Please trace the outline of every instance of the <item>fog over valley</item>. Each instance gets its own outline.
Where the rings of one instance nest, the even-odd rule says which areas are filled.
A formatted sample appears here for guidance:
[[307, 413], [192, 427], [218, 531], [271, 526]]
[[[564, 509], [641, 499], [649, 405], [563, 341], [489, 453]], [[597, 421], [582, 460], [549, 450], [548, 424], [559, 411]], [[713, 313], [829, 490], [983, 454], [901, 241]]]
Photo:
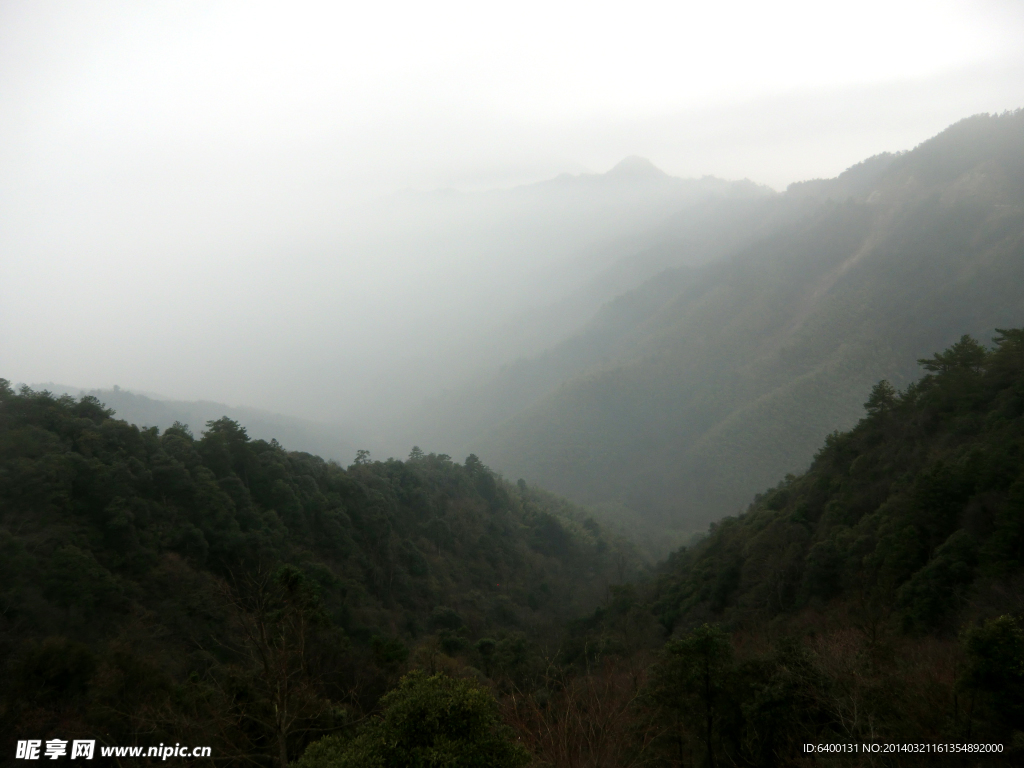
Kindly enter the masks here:
[[[511, 27], [498, 35], [495, 16], [455, 4], [430, 19], [408, 6], [349, 14], [305, 6], [294, 14], [225, 3], [141, 8], [108, 2], [85, 9], [4, 6], [0, 73], [3, 260], [0, 353], [11, 380], [150, 391], [180, 399], [210, 399], [338, 423], [358, 421], [368, 428], [393, 409], [408, 409], [471, 375], [543, 350], [580, 327], [603, 301], [644, 281], [652, 269], [706, 258], [681, 246], [588, 300], [574, 299], [613, 265], [673, 241], [662, 225], [676, 213], [711, 198], [759, 195], [807, 178], [831, 176], [875, 153], [908, 149], [965, 115], [1015, 107], [1020, 101], [1019, 12], [1014, 4], [885, 7], [889, 25], [874, 25], [868, 7], [856, 19], [810, 15], [800, 3], [761, 19], [763, 33], [729, 38], [726, 11], [666, 10], [657, 4], [584, 14], [569, 3], [545, 16], [539, 6], [523, 5]], [[913, 19], [920, 32], [893, 45], [901, 19]], [[851, 52], [870, 51], [870, 66], [843, 63]], [[824, 44], [814, 25], [844, 30]], [[728, 186], [707, 178], [751, 181]], [[564, 21], [575, 34], [554, 33]], [[762, 12], [750, 4], [752, 26]]]
[[1024, 10], [1018, 0], [641, 2], [163, 2], [0, 2], [0, 761], [83, 759], [128, 766], [206, 759], [226, 768], [835, 768], [1016, 767], [1024, 755]]

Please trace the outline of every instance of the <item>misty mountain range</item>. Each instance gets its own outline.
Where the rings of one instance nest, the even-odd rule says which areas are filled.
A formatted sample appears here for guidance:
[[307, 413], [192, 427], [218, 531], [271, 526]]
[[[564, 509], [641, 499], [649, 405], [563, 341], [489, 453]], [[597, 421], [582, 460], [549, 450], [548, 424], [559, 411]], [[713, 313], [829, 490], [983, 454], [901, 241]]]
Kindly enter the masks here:
[[[703, 209], [724, 201], [758, 200], [775, 194], [770, 188], [745, 180], [681, 179], [668, 176], [643, 158], [629, 157], [604, 174], [564, 174], [548, 181], [502, 190], [467, 193], [448, 190], [397, 193], [339, 216], [335, 252], [356, 253], [368, 264], [398, 264], [384, 276], [369, 278], [360, 293], [367, 306], [365, 321], [374, 333], [354, 335], [328, 318], [319, 333], [336, 334], [344, 340], [336, 350], [321, 351], [317, 366], [296, 362], [308, 374], [297, 385], [310, 394], [296, 406], [292, 392], [282, 398], [307, 416], [354, 421], [378, 433], [378, 447], [390, 451], [408, 450], [404, 444], [393, 445], [383, 424], [419, 410], [424, 399], [522, 356], [536, 355], [580, 329], [602, 304], [664, 268], [664, 251], [672, 251], [671, 264], [680, 256], [672, 246], [675, 232], [661, 230], [665, 220], [689, 210], [698, 218]], [[330, 291], [345, 291], [353, 276], [328, 272], [315, 276]], [[683, 255], [684, 263], [707, 257], [696, 252]]]
[[[152, 396], [165, 405], [125, 399], [108, 388], [38, 384], [56, 391], [96, 391], [130, 421], [165, 426], [178, 419], [195, 429], [221, 413], [233, 413], [249, 425], [268, 418], [290, 437], [285, 444], [347, 462], [357, 446], [403, 456], [410, 446], [391, 439], [405, 415], [452, 386], [520, 356], [536, 354], [578, 330], [603, 303], [662, 268], [643, 254], [664, 237], [657, 227], [670, 215], [721, 200], [756, 199], [774, 194], [769, 188], [746, 181], [672, 178], [642, 158], [628, 158], [604, 174], [563, 175], [542, 183], [478, 193], [408, 191], [381, 198], [360, 208], [339, 212], [331, 246], [310, 246], [290, 255], [284, 278], [274, 280], [277, 301], [262, 303], [249, 297], [260, 292], [262, 262], [253, 255], [246, 269], [232, 278], [245, 305], [225, 304], [232, 319], [196, 327], [192, 339], [212, 347], [195, 379], [206, 382], [207, 392], [217, 392], [218, 365], [231, 383], [232, 397], [192, 399]], [[247, 416], [230, 406], [210, 404], [222, 399], [257, 407]], [[342, 266], [343, 254], [358, 254], [364, 273]], [[338, 437], [326, 441], [313, 423], [328, 424]], [[150, 367], [149, 349], [136, 355], [138, 370]], [[200, 320], [187, 314], [179, 318], [184, 331]], [[301, 437], [292, 430], [304, 417], [309, 435]], [[173, 386], [175, 371], [149, 389]], [[246, 330], [221, 339], [217, 335], [236, 325]], [[256, 426], [254, 435], [273, 437]], [[270, 417], [274, 411], [299, 417]], [[637, 264], [622, 260], [639, 253]], [[293, 293], [302, 300], [288, 307]], [[398, 265], [380, 272], [380, 264]]]
[[446, 356], [414, 357], [379, 391], [380, 400], [338, 402], [329, 421], [345, 427], [208, 403], [165, 402], [108, 390], [97, 394], [128, 421], [165, 427], [178, 420], [198, 431], [207, 420], [229, 414], [259, 436], [349, 463], [358, 447], [380, 455], [405, 455], [413, 444], [459, 457], [474, 451], [505, 477], [525, 479], [602, 510], [604, 518], [687, 534], [741, 508], [754, 492], [807, 465], [824, 436], [859, 419], [864, 392], [883, 377], [900, 387], [916, 375], [916, 359], [969, 331], [982, 339], [1024, 320], [1024, 113], [966, 119], [909, 152], [873, 156], [835, 178], [799, 182], [780, 194], [747, 182], [672, 179], [641, 158], [629, 158], [606, 174], [565, 176], [527, 187], [492, 193], [406, 193], [388, 216], [412, 214], [396, 243], [423, 221], [434, 221], [419, 243], [449, 244], [469, 259], [482, 232], [499, 239], [493, 261], [504, 264], [530, 242], [559, 256], [531, 261], [530, 276], [549, 270], [528, 312], [494, 316], [505, 319], [452, 342]]
[[[543, 348], [481, 374], [452, 366], [449, 390], [438, 394], [414, 371], [397, 385], [427, 395], [425, 403], [385, 411], [338, 393], [337, 404], [377, 431], [201, 401], [48, 384], [16, 391], [0, 377], [0, 742], [26, 752], [29, 737], [207, 744], [230, 765], [405, 765], [431, 728], [444, 749], [474, 743], [486, 756], [457, 762], [500, 766], [627, 765], [701, 764], [790, 765], [806, 744], [1004, 744], [992, 765], [1016, 765], [1024, 745], [1024, 647], [1019, 598], [1024, 554], [1024, 111], [966, 119], [910, 152], [874, 156], [835, 178], [795, 184], [782, 194], [702, 179], [703, 193], [657, 223], [586, 252], [623, 255], [581, 274], [529, 323], [511, 318], [478, 333], [499, 359], [517, 345]], [[498, 736], [465, 734], [466, 711], [450, 704], [456, 690], [471, 693]], [[624, 165], [657, 185], [672, 184], [641, 161]], [[383, 459], [386, 444], [413, 446], [405, 460]], [[577, 177], [552, 184], [603, 185], [606, 180]]]
[[850, 768], [1024, 765], [1024, 2], [820, 4], [790, 3], [585, 3], [0, 3], [0, 763], [60, 759], [136, 765], [199, 758], [223, 768]]
[[522, 476], [581, 502], [607, 505], [611, 516], [637, 517], [672, 528], [695, 529], [741, 508], [756, 490], [805, 467], [825, 434], [851, 426], [860, 416], [863, 393], [882, 377], [901, 387], [916, 375], [916, 359], [968, 332], [984, 339], [1024, 318], [1024, 112], [966, 119], [910, 152], [873, 157], [834, 179], [793, 184], [784, 194], [753, 200], [720, 200], [684, 212], [660, 226], [661, 243], [632, 260], [666, 264], [668, 268], [604, 305], [583, 330], [541, 354], [507, 365], [488, 379], [449, 394], [422, 410], [423, 442], [454, 452], [475, 451], [508, 477]]

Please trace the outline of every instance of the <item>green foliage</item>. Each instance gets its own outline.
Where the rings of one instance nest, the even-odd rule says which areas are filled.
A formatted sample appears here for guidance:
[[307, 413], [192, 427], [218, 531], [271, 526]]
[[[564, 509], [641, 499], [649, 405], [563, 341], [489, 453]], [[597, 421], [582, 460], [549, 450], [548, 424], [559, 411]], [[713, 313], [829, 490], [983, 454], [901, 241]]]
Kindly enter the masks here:
[[455, 630], [464, 626], [464, 621], [452, 608], [445, 606], [436, 606], [431, 614], [431, 623], [434, 627]]
[[1024, 479], [1024, 366], [1020, 359], [1020, 333], [1003, 330], [988, 351], [968, 336], [921, 364], [930, 372], [903, 392], [895, 392], [885, 381], [875, 387], [865, 408], [869, 414], [850, 432], [831, 434], [807, 474], [790, 479], [757, 498], [744, 517], [714, 526], [707, 540], [673, 558], [659, 587], [658, 612], [674, 621], [699, 609], [736, 620], [762, 610], [773, 616], [854, 594], [896, 613], [904, 629], [921, 633], [949, 627], [971, 605], [979, 579], [1007, 576], [1023, 569], [1020, 516]]
[[396, 638], [386, 638], [379, 636], [374, 636], [371, 641], [371, 648], [374, 654], [375, 661], [379, 667], [386, 668], [401, 665], [409, 658], [409, 649], [402, 641]]
[[470, 681], [438, 675], [429, 676], [422, 672], [413, 672], [403, 678], [397, 687], [381, 699], [381, 712], [354, 738], [329, 737], [308, 747], [298, 764], [300, 768], [390, 768], [395, 765], [416, 768], [517, 768], [531, 762], [528, 753], [514, 742], [508, 728], [500, 723], [496, 703], [490, 693]]
[[966, 630], [962, 639], [967, 658], [967, 665], [958, 682], [960, 686], [969, 696], [968, 727], [981, 737], [1000, 737], [1009, 732], [1016, 731], [1019, 738], [1024, 720], [1024, 632], [1017, 621], [1009, 615], [1003, 615]]
[[33, 701], [74, 702], [86, 693], [97, 665], [96, 657], [86, 645], [64, 638], [55, 637], [27, 644], [20, 658], [15, 661], [12, 687], [23, 700]]
[[870, 416], [875, 416], [887, 412], [893, 408], [898, 401], [898, 392], [887, 380], [881, 380], [872, 390], [868, 400], [863, 406]]
[[588, 610], [599, 602], [609, 583], [637, 574], [643, 563], [629, 544], [586, 521], [588, 514], [553, 496], [508, 485], [473, 456], [463, 466], [444, 456], [414, 451], [409, 461], [373, 461], [363, 452], [349, 469], [251, 437], [227, 417], [211, 421], [198, 438], [183, 424], [143, 430], [119, 420], [95, 398], [58, 396], [0, 385], [0, 667], [0, 739], [104, 733], [117, 743], [130, 743], [143, 730], [157, 739], [216, 745], [221, 756], [264, 754], [283, 764], [315, 736], [338, 729], [374, 708], [378, 699], [412, 666], [423, 664], [453, 671], [484, 664], [476, 641], [492, 637], [496, 647], [487, 666], [496, 675], [520, 675], [536, 666], [536, 640], [556, 638], [562, 616]]
[[617, 588], [590, 622], [578, 622], [574, 644], [600, 649], [599, 654], [638, 657], [604, 640], [617, 632], [615, 614], [625, 609], [637, 620], [646, 611], [672, 635], [650, 668], [646, 699], [664, 730], [652, 740], [659, 758], [680, 763], [765, 765], [790, 765], [803, 742], [964, 740], [1003, 743], [1007, 751], [994, 762], [1013, 765], [1024, 742], [1024, 646], [1018, 596], [1024, 570], [1020, 536], [1024, 511], [1024, 333], [1000, 329], [994, 345], [978, 359], [976, 342], [968, 337], [927, 361], [925, 377], [900, 392], [880, 383], [865, 406], [867, 414], [853, 430], [829, 435], [808, 471], [758, 495], [745, 514], [712, 525], [707, 537], [671, 555], [657, 580], [626, 605], [624, 591]]
[[935, 353], [932, 358], [919, 359], [918, 363], [930, 372], [948, 374], [953, 372], [970, 373], [976, 373], [980, 371], [986, 359], [986, 349], [976, 340], [967, 335], [963, 335], [960, 340], [943, 352]]
[[656, 666], [652, 686], [652, 697], [662, 707], [675, 715], [677, 720], [684, 719], [699, 724], [700, 737], [705, 746], [709, 766], [715, 766], [715, 743], [719, 737], [722, 702], [732, 669], [733, 651], [729, 636], [720, 627], [703, 624], [682, 638], [666, 643], [660, 663]]
[[977, 545], [969, 534], [962, 530], [952, 534], [948, 540], [936, 550], [932, 558], [901, 586], [896, 601], [905, 611], [905, 622], [908, 627], [914, 626], [928, 628], [938, 625], [949, 610], [951, 599], [963, 598], [957, 591], [972, 582], [977, 561]]

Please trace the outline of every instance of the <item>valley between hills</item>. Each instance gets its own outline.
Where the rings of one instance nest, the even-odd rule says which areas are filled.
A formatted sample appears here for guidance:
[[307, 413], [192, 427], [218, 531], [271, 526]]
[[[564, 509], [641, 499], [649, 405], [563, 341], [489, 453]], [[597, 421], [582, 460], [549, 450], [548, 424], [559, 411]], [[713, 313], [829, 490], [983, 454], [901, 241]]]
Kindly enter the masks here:
[[[743, 766], [1015, 765], [1024, 749], [1024, 111], [968, 117], [909, 151], [871, 157], [833, 179], [806, 181], [777, 194], [749, 183], [706, 179], [683, 185], [636, 159], [604, 177], [557, 179], [547, 185], [588, 185], [615, 200], [626, 187], [656, 209], [584, 251], [606, 254], [557, 296], [464, 342], [491, 352], [448, 381], [405, 390], [378, 425], [337, 429], [307, 418], [109, 390], [0, 384], [0, 738], [5, 750], [26, 739], [98, 739], [104, 744], [209, 744], [218, 765], [332, 766]], [[931, 744], [925, 752], [808, 754], [807, 744]], [[995, 752], [934, 751], [955, 744], [1000, 745]], [[517, 194], [544, 202], [547, 187]]]

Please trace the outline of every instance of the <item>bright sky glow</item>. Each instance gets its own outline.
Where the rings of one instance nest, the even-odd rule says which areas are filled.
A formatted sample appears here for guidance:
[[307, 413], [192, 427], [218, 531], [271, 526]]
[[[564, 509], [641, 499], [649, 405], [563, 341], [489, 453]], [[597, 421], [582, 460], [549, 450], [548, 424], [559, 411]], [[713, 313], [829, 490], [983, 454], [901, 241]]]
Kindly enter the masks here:
[[[344, 239], [351, 205], [404, 189], [507, 187], [580, 170], [604, 171], [626, 155], [643, 155], [674, 176], [748, 178], [780, 188], [797, 179], [832, 175], [878, 151], [908, 149], [963, 116], [1024, 106], [1024, 4], [1010, 0], [813, 2], [384, 2], [372, 3], [146, 2], [22, 2], [0, 3], [0, 375], [18, 380], [130, 386], [172, 394], [252, 401], [256, 387], [239, 388], [232, 372], [256, 364], [221, 360], [217, 375], [183, 375], [152, 361], [173, 354], [198, 371], [236, 337], [255, 327], [285, 346], [295, 318], [308, 330], [319, 318], [401, 314], [366, 290], [405, 275], [416, 251], [371, 260]], [[315, 280], [327, 252], [347, 283], [315, 288], [333, 299], [312, 302], [302, 283]], [[78, 332], [87, 330], [98, 349], [83, 348]], [[271, 307], [257, 320], [252, 306]]]

